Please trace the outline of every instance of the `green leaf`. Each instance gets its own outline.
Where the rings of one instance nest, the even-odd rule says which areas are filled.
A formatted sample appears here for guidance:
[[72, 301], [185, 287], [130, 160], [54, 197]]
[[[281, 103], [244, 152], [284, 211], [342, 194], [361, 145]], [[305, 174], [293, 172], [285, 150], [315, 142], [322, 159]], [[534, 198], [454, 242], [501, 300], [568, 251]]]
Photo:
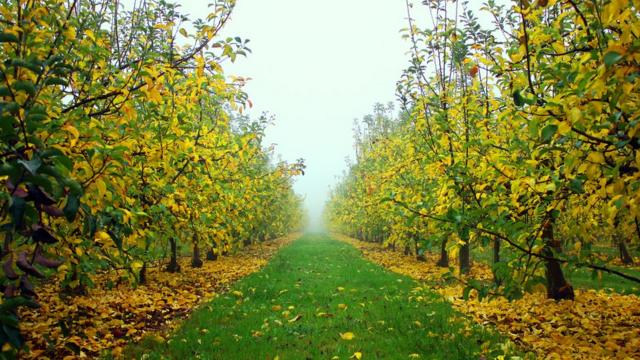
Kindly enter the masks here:
[[513, 95], [514, 104], [519, 107], [523, 106], [525, 104], [525, 100], [519, 90], [515, 90], [512, 95]]
[[112, 231], [108, 231], [108, 233], [112, 239], [117, 248], [121, 251], [123, 251], [123, 244], [122, 239], [118, 236]]
[[16, 175], [16, 166], [13, 164], [4, 162], [0, 164], [0, 176], [15, 175]]
[[39, 123], [47, 119], [49, 117], [45, 114], [35, 113], [30, 113], [27, 115], [25, 120], [29, 122], [37, 122]]
[[11, 313], [8, 315], [0, 315], [0, 324], [5, 324], [16, 328], [20, 325], [19, 324], [18, 320], [15, 314]]
[[558, 130], [558, 126], [553, 124], [550, 124], [543, 128], [541, 134], [541, 141], [544, 143], [548, 143], [550, 142], [557, 131]]
[[83, 189], [81, 185], [76, 181], [68, 178], [64, 185], [68, 187], [71, 194], [72, 194], [79, 197], [83, 195]]
[[42, 65], [43, 64], [37, 61], [29, 61], [22, 59], [12, 59], [11, 61], [11, 65], [15, 67], [20, 67], [28, 69], [37, 74], [41, 74], [43, 70]]
[[18, 328], [8, 325], [3, 324], [2, 329], [7, 338], [9, 342], [13, 347], [17, 349], [21, 348], [24, 342], [23, 338], [22, 337]]
[[465, 301], [469, 300], [469, 297], [471, 290], [475, 289], [471, 286], [468, 286], [464, 288], [463, 293], [463, 297]]
[[[20, 106], [18, 103], [14, 102], [4, 103], [4, 111], [11, 114], [15, 115], [18, 114], [19, 110], [20, 110]], [[1, 111], [1, 107], [0, 109]]]
[[17, 296], [9, 299], [3, 299], [0, 305], [0, 312], [12, 312], [16, 309], [21, 306], [26, 306], [35, 309], [39, 308], [41, 306], [38, 303], [32, 300], [21, 296]]
[[40, 153], [40, 157], [44, 159], [51, 159], [57, 164], [61, 164], [66, 170], [73, 171], [73, 161], [68, 157], [61, 151], [55, 148], [48, 148]]
[[69, 83], [65, 80], [60, 78], [51, 77], [53, 78], [47, 78], [44, 83], [44, 84], [48, 86], [50, 85], [54, 85], [67, 86], [68, 84]]
[[16, 81], [13, 85], [14, 90], [22, 91], [32, 96], [35, 95], [36, 91], [34, 84], [30, 81], [20, 80], [21, 81]]
[[606, 66], [609, 67], [616, 64], [617, 63], [624, 58], [620, 53], [614, 51], [610, 51], [605, 54], [603, 59]]
[[13, 34], [4, 32], [2, 33], [0, 33], [0, 43], [17, 43], [19, 40], [17, 36]]
[[22, 164], [26, 170], [27, 170], [33, 175], [35, 175], [42, 164], [41, 160], [39, 158], [35, 158], [29, 161], [22, 160], [18, 160], [18, 163]]
[[11, 138], [15, 137], [16, 133], [16, 131], [14, 127], [14, 125], [16, 125], [15, 117], [11, 116], [0, 116], [0, 126], [1, 134], [3, 137], [7, 137]]
[[80, 206], [80, 199], [78, 196], [74, 195], [69, 195], [67, 199], [67, 202], [63, 210], [63, 212], [67, 220], [70, 222], [74, 221]]
[[25, 213], [26, 203], [24, 199], [14, 196], [12, 199], [12, 203], [9, 209], [9, 211], [12, 217], [15, 227], [21, 227]]
[[584, 180], [579, 178], [573, 178], [575, 179], [571, 179], [569, 185], [569, 189], [575, 193], [579, 194], [583, 194], [585, 192], [583, 186], [583, 184]]

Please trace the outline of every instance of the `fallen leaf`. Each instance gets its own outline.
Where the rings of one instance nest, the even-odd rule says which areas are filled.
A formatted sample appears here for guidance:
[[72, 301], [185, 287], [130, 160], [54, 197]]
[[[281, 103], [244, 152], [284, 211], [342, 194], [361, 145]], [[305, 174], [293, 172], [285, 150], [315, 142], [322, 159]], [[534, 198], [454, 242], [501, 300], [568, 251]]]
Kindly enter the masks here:
[[315, 315], [318, 317], [327, 318], [333, 317], [334, 315], [334, 314], [322, 312], [319, 313]]
[[351, 332], [346, 332], [344, 333], [340, 333], [340, 337], [344, 340], [351, 340], [356, 336]]

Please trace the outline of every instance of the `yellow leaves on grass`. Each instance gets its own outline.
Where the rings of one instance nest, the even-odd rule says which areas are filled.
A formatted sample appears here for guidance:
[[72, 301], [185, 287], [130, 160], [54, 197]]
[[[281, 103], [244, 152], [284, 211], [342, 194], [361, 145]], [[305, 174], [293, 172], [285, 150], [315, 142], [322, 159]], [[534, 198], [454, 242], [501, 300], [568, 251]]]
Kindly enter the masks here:
[[[584, 291], [576, 290], [576, 301], [557, 301], [546, 299], [546, 291], [543, 287], [521, 299], [509, 302], [504, 298], [492, 298], [479, 301], [472, 291], [471, 299], [465, 301], [462, 297], [463, 285], [442, 285], [435, 289], [459, 311], [470, 316], [478, 324], [495, 326], [500, 332], [508, 336], [512, 342], [527, 350], [533, 350], [540, 358], [563, 359], [640, 358], [640, 329], [637, 325], [640, 321], [640, 297], [633, 295], [622, 295], [614, 293], [597, 292], [593, 290]], [[426, 262], [421, 262], [397, 252], [386, 250], [376, 244], [362, 242], [343, 236], [333, 236], [351, 244], [362, 251], [364, 257], [393, 271], [422, 280], [435, 281], [439, 280], [444, 270], [435, 266], [436, 258], [427, 254]], [[471, 274], [474, 278], [488, 280], [492, 277], [491, 270], [485, 265], [475, 262]], [[421, 294], [424, 288], [416, 288], [409, 301], [423, 301]]]
[[[180, 259], [183, 273], [171, 274], [161, 271], [160, 264], [150, 266], [147, 272], [148, 284], [131, 289], [129, 284], [117, 284], [117, 276], [99, 275], [95, 278], [96, 288], [90, 289], [87, 295], [63, 298], [59, 296], [59, 283], [48, 283], [39, 289], [40, 309], [23, 309], [20, 313], [23, 320], [22, 329], [31, 352], [22, 354], [25, 359], [47, 357], [51, 358], [78, 357], [71, 349], [75, 348], [86, 357], [95, 358], [105, 350], [110, 350], [114, 357], [121, 355], [123, 347], [155, 332], [169, 330], [180, 324], [176, 320], [186, 317], [198, 304], [211, 298], [218, 292], [226, 291], [231, 282], [260, 269], [279, 248], [296, 237], [290, 236], [268, 243], [245, 248], [242, 254], [229, 257], [222, 257], [213, 262], [206, 262], [202, 268], [190, 268], [190, 258]], [[136, 269], [142, 266], [142, 262], [135, 262], [130, 265]], [[242, 297], [242, 292], [234, 291], [231, 296]], [[158, 334], [154, 337], [164, 343], [164, 338]], [[111, 290], [108, 285], [116, 283]], [[259, 331], [252, 336], [260, 336]]]

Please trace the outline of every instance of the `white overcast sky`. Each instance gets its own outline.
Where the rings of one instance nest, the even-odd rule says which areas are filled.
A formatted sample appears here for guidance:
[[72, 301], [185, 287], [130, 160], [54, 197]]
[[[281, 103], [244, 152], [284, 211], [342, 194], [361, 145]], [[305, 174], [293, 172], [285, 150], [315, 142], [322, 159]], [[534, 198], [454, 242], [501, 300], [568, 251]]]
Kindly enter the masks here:
[[[246, 89], [255, 106], [251, 113], [258, 116], [263, 110], [275, 115], [275, 124], [267, 130], [267, 142], [277, 144], [277, 150], [284, 160], [293, 161], [300, 157], [304, 158], [308, 167], [305, 175], [296, 181], [295, 190], [305, 197], [313, 228], [319, 228], [322, 209], [330, 186], [334, 184], [345, 168], [345, 158], [353, 154], [353, 120], [370, 113], [375, 102], [394, 101], [395, 83], [408, 63], [407, 45], [401, 38], [399, 30], [406, 26], [404, 0], [239, 0], [231, 20], [224, 34], [251, 39], [250, 46], [253, 53], [247, 58], [225, 66], [226, 73], [252, 78]], [[206, 7], [202, 2], [184, 2], [183, 10], [192, 14], [202, 14]]]
[[[249, 44], [252, 53], [247, 57], [224, 65], [227, 74], [253, 78], [245, 88], [255, 106], [249, 112], [254, 118], [265, 112], [275, 116], [275, 122], [267, 131], [267, 144], [273, 143], [283, 160], [292, 161], [303, 157], [307, 165], [306, 175], [297, 179], [294, 190], [306, 198], [306, 204], [311, 220], [311, 229], [321, 229], [320, 219], [329, 188], [337, 182], [346, 168], [345, 158], [353, 156], [353, 120], [370, 113], [375, 103], [387, 103], [395, 100], [395, 83], [409, 64], [408, 43], [401, 38], [400, 29], [407, 27], [405, 0], [238, 0], [231, 20], [222, 35], [252, 40]], [[189, 14], [191, 19], [206, 17], [210, 10], [207, 5], [210, 1], [173, 0], [181, 5], [183, 13]], [[413, 11], [427, 11], [420, 4]], [[473, 1], [472, 7], [478, 8], [480, 2]], [[123, 5], [133, 0], [122, 0]]]

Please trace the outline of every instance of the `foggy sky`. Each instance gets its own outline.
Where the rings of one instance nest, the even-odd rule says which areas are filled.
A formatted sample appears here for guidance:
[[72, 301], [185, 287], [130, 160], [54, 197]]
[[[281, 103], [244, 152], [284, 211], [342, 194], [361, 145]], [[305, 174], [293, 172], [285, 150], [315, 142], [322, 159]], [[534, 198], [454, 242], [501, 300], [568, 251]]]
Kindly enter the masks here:
[[[285, 161], [293, 161], [301, 157], [305, 159], [307, 166], [306, 175], [296, 180], [295, 191], [306, 197], [306, 205], [310, 215], [312, 228], [317, 231], [321, 226], [321, 212], [330, 186], [336, 183], [346, 167], [344, 158], [353, 156], [353, 120], [370, 113], [376, 102], [394, 101], [395, 83], [408, 63], [407, 45], [401, 38], [399, 30], [406, 26], [404, 1], [394, 0], [239, 0], [230, 23], [224, 31], [225, 35], [251, 39], [249, 46], [253, 53], [225, 66], [225, 73], [253, 78], [245, 88], [254, 104], [251, 112], [255, 117], [265, 110], [275, 116], [275, 124], [267, 130], [267, 142], [277, 144], [277, 151]], [[206, 6], [198, 4], [183, 5], [183, 11], [202, 15]]]
[[[405, 0], [237, 0], [237, 5], [222, 35], [250, 39], [249, 48], [253, 51], [247, 58], [239, 57], [236, 62], [223, 64], [226, 74], [252, 78], [245, 89], [254, 105], [248, 114], [255, 118], [266, 112], [275, 117], [275, 123], [267, 129], [266, 145], [273, 143], [282, 159], [291, 162], [303, 157], [307, 166], [306, 175], [297, 179], [294, 187], [297, 193], [304, 196], [310, 219], [310, 230], [322, 230], [321, 215], [330, 187], [338, 182], [346, 168], [346, 158], [354, 158], [352, 122], [370, 113], [376, 103], [387, 103], [395, 100], [395, 84], [409, 63], [409, 44], [401, 38], [400, 29], [407, 27]], [[207, 6], [211, 0], [170, 0], [181, 5], [181, 12], [189, 15], [190, 19], [205, 18], [212, 9]], [[420, 5], [413, 8], [413, 17], [426, 18], [424, 8]], [[480, 23], [487, 25], [490, 19], [480, 14]], [[134, 0], [121, 0], [121, 4], [129, 8]], [[472, 2], [471, 6], [476, 14], [481, 2]], [[508, 0], [496, 1], [505, 4]]]

